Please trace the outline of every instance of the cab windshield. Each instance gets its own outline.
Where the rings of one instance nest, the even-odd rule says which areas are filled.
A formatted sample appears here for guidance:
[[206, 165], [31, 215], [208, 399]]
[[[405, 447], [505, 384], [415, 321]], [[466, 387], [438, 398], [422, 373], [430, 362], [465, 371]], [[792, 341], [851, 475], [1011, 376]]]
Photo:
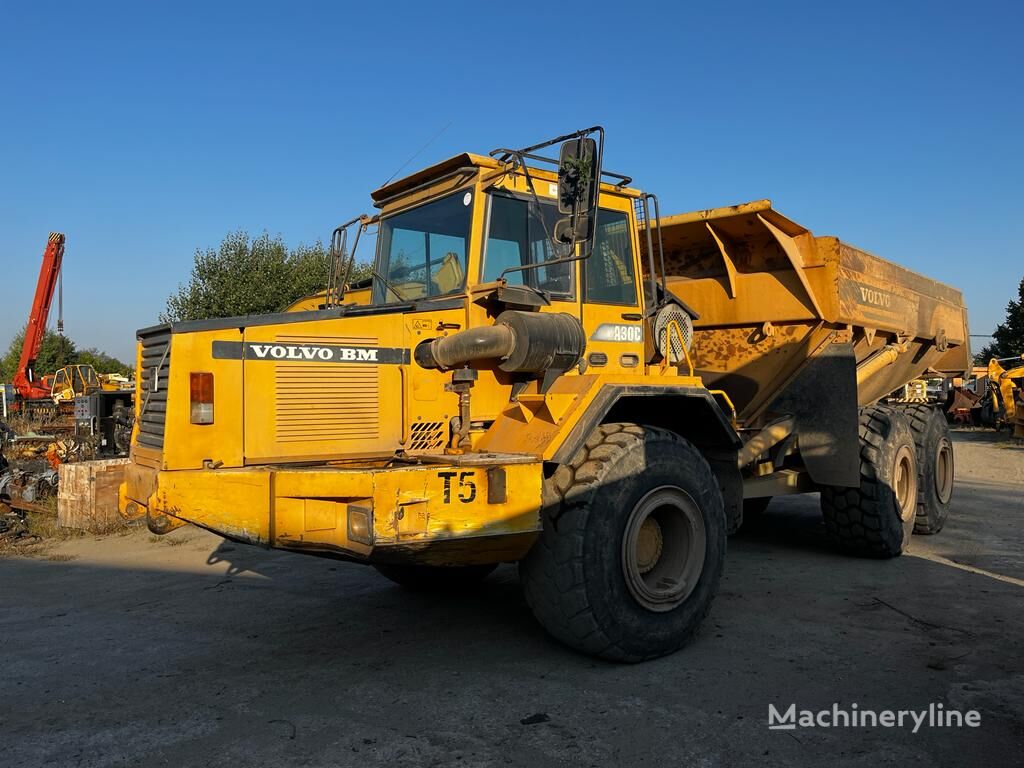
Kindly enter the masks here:
[[378, 238], [378, 249], [372, 293], [374, 304], [385, 304], [447, 295], [460, 292], [465, 287], [468, 245], [474, 194], [470, 192], [460, 192], [381, 220]]

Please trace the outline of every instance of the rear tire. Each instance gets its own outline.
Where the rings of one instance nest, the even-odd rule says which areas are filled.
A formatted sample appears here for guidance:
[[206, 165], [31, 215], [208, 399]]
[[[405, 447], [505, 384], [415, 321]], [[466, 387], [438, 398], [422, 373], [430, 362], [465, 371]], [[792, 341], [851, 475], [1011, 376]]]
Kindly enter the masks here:
[[896, 410], [885, 406], [872, 406], [861, 409], [859, 417], [860, 461], [860, 482], [858, 487], [825, 486], [821, 490], [821, 506], [828, 534], [844, 551], [861, 556], [881, 558], [891, 558], [900, 555], [908, 546], [916, 517], [918, 485], [917, 456], [913, 433], [904, 416]]
[[409, 590], [422, 592], [439, 591], [458, 591], [475, 587], [496, 569], [497, 564], [457, 566], [405, 565], [395, 564], [375, 564], [374, 568], [387, 579]]
[[538, 620], [552, 636], [576, 650], [613, 661], [636, 662], [674, 652], [691, 640], [709, 609], [722, 573], [726, 543], [726, 521], [722, 494], [708, 463], [693, 445], [672, 432], [633, 424], [608, 424], [597, 427], [573, 462], [560, 466], [546, 484], [541, 536], [519, 567], [525, 598]]
[[943, 527], [948, 516], [954, 484], [954, 457], [949, 428], [945, 418], [938, 409], [925, 405], [913, 405], [900, 408], [906, 417], [913, 433], [918, 463], [918, 494], [914, 533], [928, 535], [938, 533]]

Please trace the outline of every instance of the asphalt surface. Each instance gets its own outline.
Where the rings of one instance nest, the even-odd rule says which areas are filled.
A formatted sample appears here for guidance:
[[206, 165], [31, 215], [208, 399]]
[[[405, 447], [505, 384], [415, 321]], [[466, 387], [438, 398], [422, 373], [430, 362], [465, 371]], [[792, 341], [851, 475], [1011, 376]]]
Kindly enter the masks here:
[[[957, 485], [951, 521], [939, 536], [915, 538], [912, 554], [882, 563], [837, 555], [826, 543], [815, 496], [775, 500], [757, 527], [730, 539], [725, 578], [709, 618], [695, 643], [671, 657], [635, 666], [614, 665], [578, 655], [551, 641], [534, 622], [520, 595], [515, 568], [503, 566], [476, 592], [453, 597], [408, 593], [363, 567], [233, 545], [190, 527], [158, 540], [144, 532], [64, 543], [41, 557], [0, 559], [0, 734], [0, 765], [11, 766], [521, 765], [718, 766], [760, 764], [855, 766], [1022, 765], [1024, 757], [1024, 449], [994, 442], [990, 432], [956, 433]], [[808, 728], [768, 730], [768, 707], [820, 710], [840, 708], [926, 710], [930, 704], [981, 713], [977, 728]]]

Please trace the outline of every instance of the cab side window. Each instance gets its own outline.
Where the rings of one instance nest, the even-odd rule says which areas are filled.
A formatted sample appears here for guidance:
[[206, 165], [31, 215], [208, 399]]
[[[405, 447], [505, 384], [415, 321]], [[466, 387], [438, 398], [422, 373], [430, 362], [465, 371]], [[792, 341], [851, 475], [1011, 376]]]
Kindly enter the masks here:
[[[490, 215], [484, 262], [483, 281], [497, 280], [506, 268], [538, 264], [568, 255], [556, 251], [549, 237], [559, 216], [555, 205], [545, 201], [539, 205], [523, 199], [493, 193], [490, 197]], [[573, 263], [563, 263], [533, 269], [506, 273], [505, 277], [510, 285], [522, 285], [524, 280], [533, 287], [546, 291], [558, 298], [573, 296]]]
[[598, 223], [592, 255], [584, 261], [585, 299], [592, 303], [617, 304], [635, 306], [637, 302], [632, 246], [628, 215], [622, 212], [600, 209], [598, 216]]

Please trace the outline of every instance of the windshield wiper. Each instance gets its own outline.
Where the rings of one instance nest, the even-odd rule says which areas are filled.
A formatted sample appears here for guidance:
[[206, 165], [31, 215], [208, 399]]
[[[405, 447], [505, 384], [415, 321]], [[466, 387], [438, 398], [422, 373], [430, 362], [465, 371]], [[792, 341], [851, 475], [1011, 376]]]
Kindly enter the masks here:
[[400, 301], [405, 301], [405, 299], [390, 282], [373, 267], [371, 265], [371, 271], [372, 275], [380, 280], [386, 288], [392, 292]]

